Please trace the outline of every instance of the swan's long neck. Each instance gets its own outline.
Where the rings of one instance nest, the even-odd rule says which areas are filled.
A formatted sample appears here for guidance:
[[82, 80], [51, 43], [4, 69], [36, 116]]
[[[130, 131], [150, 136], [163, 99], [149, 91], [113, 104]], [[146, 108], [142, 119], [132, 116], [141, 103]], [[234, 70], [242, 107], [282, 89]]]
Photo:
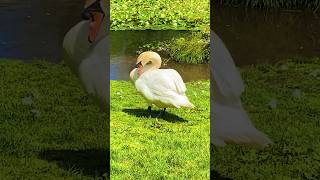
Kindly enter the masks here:
[[144, 66], [142, 70], [142, 73], [146, 72], [150, 70], [159, 69], [161, 66], [161, 60], [157, 59], [151, 59], [151, 61], [150, 59], [151, 63]]
[[161, 60], [162, 59], [155, 58], [151, 59], [152, 64], [151, 62], [151, 64], [155, 69], [159, 69], [161, 66]]
[[[103, 22], [102, 20], [100, 28], [97, 38], [96, 42], [97, 41], [98, 41], [103, 37], [104, 37], [107, 32], [107, 18], [108, 20], [107, 13], [107, 1], [105, 0], [100, 0], [100, 5], [102, 9], [105, 16], [103, 19]], [[86, 8], [97, 1], [98, 0], [86, 0], [85, 3], [84, 9], [85, 8]]]

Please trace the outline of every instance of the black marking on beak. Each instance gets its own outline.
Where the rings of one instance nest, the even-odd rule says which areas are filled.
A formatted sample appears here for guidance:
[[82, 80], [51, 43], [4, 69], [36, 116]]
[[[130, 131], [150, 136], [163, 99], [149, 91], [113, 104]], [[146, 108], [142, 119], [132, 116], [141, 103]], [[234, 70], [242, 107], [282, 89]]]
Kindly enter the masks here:
[[138, 68], [140, 66], [142, 66], [141, 60], [139, 63], [137, 63], [135, 67]]
[[96, 0], [95, 2], [86, 8], [84, 10], [81, 15], [83, 20], [89, 20], [91, 19], [93, 23], [95, 20], [93, 16], [92, 12], [96, 12], [104, 14], [102, 15], [105, 16], [104, 12], [101, 7], [100, 5], [100, 1], [102, 0]]

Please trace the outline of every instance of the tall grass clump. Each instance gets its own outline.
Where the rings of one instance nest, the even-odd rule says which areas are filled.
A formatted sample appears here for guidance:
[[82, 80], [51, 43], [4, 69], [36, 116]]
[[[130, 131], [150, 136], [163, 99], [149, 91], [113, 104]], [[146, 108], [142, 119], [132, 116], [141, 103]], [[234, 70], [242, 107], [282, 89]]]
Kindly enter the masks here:
[[171, 58], [178, 62], [197, 64], [208, 63], [209, 59], [210, 51], [210, 43], [209, 34], [201, 32], [196, 32], [191, 35], [192, 36], [178, 38], [172, 40], [168, 47], [169, 47], [169, 54]]
[[146, 44], [140, 47], [139, 51], [136, 53], [140, 54], [141, 52], [150, 50], [155, 51], [161, 54], [161, 55], [169, 60], [171, 60], [182, 63], [197, 64], [204, 64], [209, 62], [210, 50], [210, 31], [197, 31], [192, 33], [189, 35], [184, 37], [174, 38], [168, 41], [156, 42]]
[[307, 8], [313, 10], [314, 12], [318, 12], [320, 5], [320, 0], [272, 0], [220, 0], [219, 4], [229, 6], [238, 6], [254, 8], [267, 8], [267, 9], [272, 8], [276, 8], [295, 9]]

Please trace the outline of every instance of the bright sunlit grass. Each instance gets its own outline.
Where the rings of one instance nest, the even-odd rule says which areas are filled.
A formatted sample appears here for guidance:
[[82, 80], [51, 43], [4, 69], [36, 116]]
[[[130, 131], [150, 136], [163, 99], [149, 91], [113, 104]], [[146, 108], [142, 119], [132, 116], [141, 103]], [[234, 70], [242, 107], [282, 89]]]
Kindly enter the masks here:
[[[187, 84], [187, 95], [196, 108], [191, 110], [185, 109], [176, 109], [168, 108], [165, 115], [161, 119], [150, 118], [147, 109], [147, 104], [141, 95], [137, 93], [132, 83], [127, 81], [111, 81], [111, 140], [111, 179], [209, 179], [210, 171], [210, 152], [209, 133], [210, 129], [209, 112], [209, 81], [198, 81]], [[152, 115], [159, 114], [159, 108], [153, 107]]]

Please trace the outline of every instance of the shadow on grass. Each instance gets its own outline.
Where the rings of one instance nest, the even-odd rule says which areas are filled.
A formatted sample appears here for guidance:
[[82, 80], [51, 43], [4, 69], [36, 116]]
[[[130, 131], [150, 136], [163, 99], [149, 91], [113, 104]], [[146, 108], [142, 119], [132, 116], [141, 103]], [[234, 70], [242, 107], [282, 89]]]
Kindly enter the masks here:
[[48, 161], [49, 162], [56, 162], [59, 167], [68, 171], [72, 171], [77, 170], [81, 171], [84, 175], [94, 177], [101, 177], [105, 174], [110, 171], [109, 162], [110, 156], [109, 158], [109, 153], [105, 150], [98, 150], [94, 149], [92, 150], [81, 150], [77, 151], [71, 150], [49, 150], [45, 151], [40, 154], [40, 158]]
[[220, 173], [214, 170], [211, 170], [210, 173], [210, 179], [221, 180], [233, 180], [230, 178], [224, 177], [219, 174]]
[[[124, 112], [130, 115], [133, 115], [140, 118], [147, 118], [151, 115], [152, 117], [157, 116], [160, 112], [161, 111], [156, 111], [152, 110], [151, 113], [146, 109], [123, 109], [123, 113]], [[169, 122], [174, 123], [181, 123], [188, 122], [188, 121], [178, 116], [166, 111], [166, 112], [159, 117], [159, 119], [162, 119]]]

